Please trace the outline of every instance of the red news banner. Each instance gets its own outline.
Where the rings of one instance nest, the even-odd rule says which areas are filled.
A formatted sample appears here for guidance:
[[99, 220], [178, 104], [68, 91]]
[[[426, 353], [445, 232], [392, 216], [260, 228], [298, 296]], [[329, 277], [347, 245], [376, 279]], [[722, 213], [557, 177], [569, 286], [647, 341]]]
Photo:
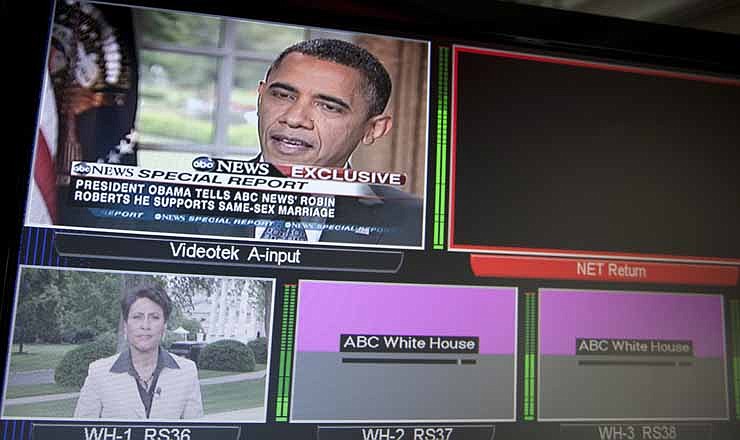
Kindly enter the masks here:
[[320, 167], [301, 165], [273, 165], [287, 177], [294, 178], [348, 182], [362, 183], [367, 184], [383, 184], [400, 186], [406, 184], [406, 178], [405, 174], [392, 172], [356, 170], [351, 168], [340, 168]]

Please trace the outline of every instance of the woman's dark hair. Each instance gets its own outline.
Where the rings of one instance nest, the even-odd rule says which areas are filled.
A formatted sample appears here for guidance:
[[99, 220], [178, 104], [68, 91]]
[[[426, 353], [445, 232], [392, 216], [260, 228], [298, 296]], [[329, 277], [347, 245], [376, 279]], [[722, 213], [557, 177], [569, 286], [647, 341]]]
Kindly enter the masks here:
[[138, 287], [124, 294], [121, 300], [121, 310], [125, 321], [128, 321], [129, 310], [134, 302], [141, 298], [146, 298], [158, 304], [163, 310], [165, 322], [169, 319], [172, 307], [171, 301], [165, 290], [160, 286], [144, 286], [142, 287]]

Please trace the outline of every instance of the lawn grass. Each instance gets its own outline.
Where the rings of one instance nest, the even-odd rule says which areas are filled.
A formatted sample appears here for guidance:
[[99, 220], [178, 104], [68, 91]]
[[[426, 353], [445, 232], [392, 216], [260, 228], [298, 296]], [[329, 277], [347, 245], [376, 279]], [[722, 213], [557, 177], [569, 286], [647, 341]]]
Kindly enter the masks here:
[[205, 414], [219, 413], [224, 412], [259, 407], [265, 405], [265, 378], [257, 380], [249, 380], [220, 384], [208, 385], [201, 388]]
[[80, 391], [76, 388], [72, 387], [66, 387], [55, 384], [37, 384], [35, 385], [26, 385], [8, 386], [5, 398], [8, 399], [37, 396], [42, 395], [50, 395]]
[[70, 418], [73, 416], [77, 401], [77, 397], [68, 399], [46, 402], [16, 405], [5, 405], [3, 415], [7, 417], [47, 417]]
[[[59, 394], [79, 391], [78, 389], [59, 385], [51, 384], [20, 385], [14, 386], [8, 386], [5, 398], [10, 399], [35, 396]], [[199, 370], [199, 379], [203, 379], [228, 376], [239, 374], [239, 372], [210, 370]], [[266, 368], [266, 364], [256, 364], [255, 371], [261, 371]]]
[[[198, 370], [199, 379], [206, 379], [215, 377], [219, 377], [243, 374], [243, 372], [227, 371], [212, 370], [208, 370], [202, 369], [204, 370]], [[266, 369], [266, 364], [259, 364], [259, 363], [255, 365], [255, 371], [262, 371]]]
[[238, 373], [230, 371], [208, 370], [198, 370], [198, 375], [199, 379], [206, 379], [216, 377], [228, 376], [238, 374]]
[[67, 352], [77, 347], [79, 345], [69, 344], [24, 344], [23, 349], [24, 353], [18, 353], [18, 344], [13, 344], [11, 353], [10, 372], [20, 372], [47, 369], [55, 369], [62, 358]]
[[[265, 378], [257, 380], [249, 380], [219, 384], [207, 385], [201, 387], [204, 412], [208, 414], [260, 407], [265, 404]], [[72, 417], [78, 398], [72, 398], [56, 401], [4, 406], [4, 417], [44, 417], [67, 418]]]

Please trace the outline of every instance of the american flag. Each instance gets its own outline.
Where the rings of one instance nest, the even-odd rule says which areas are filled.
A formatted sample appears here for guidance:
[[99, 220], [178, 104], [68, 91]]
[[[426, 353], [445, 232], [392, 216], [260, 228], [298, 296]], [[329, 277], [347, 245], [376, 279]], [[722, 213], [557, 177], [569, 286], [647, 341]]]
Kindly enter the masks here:
[[33, 171], [33, 176], [27, 212], [27, 223], [34, 224], [54, 224], [58, 221], [57, 210], [57, 191], [56, 182], [55, 159], [57, 149], [58, 127], [57, 111], [52, 83], [49, 74], [46, 70], [44, 81], [44, 91], [42, 99], [41, 112], [36, 144]]
[[[71, 2], [57, 4], [43, 92], [26, 219], [27, 224], [38, 225], [69, 224], [71, 213], [80, 213], [65, 205], [59, 194], [64, 194], [65, 184], [58, 185], [58, 180], [68, 165], [55, 163], [69, 161], [69, 152], [63, 145], [78, 145], [81, 149], [74, 159], [92, 162], [105, 161], [130, 165], [136, 165], [134, 125], [138, 92], [138, 73], [132, 13], [130, 9], [113, 6]], [[85, 54], [94, 52], [98, 61], [96, 73], [92, 85], [80, 84], [77, 76], [81, 50]]]

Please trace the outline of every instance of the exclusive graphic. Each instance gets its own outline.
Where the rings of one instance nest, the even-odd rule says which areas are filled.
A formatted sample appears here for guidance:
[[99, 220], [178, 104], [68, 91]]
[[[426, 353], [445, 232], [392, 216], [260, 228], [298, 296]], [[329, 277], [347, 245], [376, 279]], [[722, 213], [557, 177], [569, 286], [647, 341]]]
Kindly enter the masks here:
[[[313, 30], [152, 10], [72, 2], [58, 4], [49, 56], [49, 76], [42, 106], [27, 224], [63, 228], [222, 237], [260, 240], [422, 248], [426, 167], [428, 44], [378, 36], [321, 31], [321, 38], [311, 38]], [[214, 62], [195, 54], [189, 34], [173, 30], [197, 21], [217, 20], [228, 26], [275, 38], [251, 49], [260, 55], [255, 57], [235, 49], [232, 55], [245, 70], [233, 69], [231, 81], [212, 82], [221, 67], [214, 47]], [[233, 47], [252, 44], [237, 33], [231, 35]], [[210, 45], [225, 44], [216, 27]]]

